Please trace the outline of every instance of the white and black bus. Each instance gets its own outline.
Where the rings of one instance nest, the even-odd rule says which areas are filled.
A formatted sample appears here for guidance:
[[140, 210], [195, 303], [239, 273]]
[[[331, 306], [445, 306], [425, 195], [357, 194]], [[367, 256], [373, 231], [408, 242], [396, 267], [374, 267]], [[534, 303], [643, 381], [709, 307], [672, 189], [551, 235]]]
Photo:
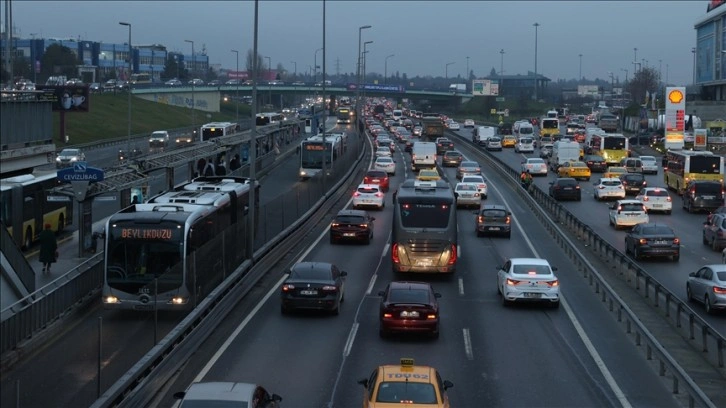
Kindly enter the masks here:
[[262, 113], [258, 113], [256, 116], [256, 126], [264, 126], [278, 124], [284, 120], [284, 116], [280, 113], [274, 112], [266, 112]]
[[237, 126], [235, 123], [227, 122], [213, 122], [202, 125], [200, 131], [200, 141], [204, 142], [211, 139], [222, 136], [227, 136], [233, 134], [237, 131]]

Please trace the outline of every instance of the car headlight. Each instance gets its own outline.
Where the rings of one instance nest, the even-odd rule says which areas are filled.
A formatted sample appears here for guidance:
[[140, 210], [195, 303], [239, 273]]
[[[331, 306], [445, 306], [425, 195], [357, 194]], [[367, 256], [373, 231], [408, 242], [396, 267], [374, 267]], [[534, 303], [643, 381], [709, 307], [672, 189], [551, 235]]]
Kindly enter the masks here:
[[61, 161], [61, 157], [56, 157], [56, 161], [59, 162]]

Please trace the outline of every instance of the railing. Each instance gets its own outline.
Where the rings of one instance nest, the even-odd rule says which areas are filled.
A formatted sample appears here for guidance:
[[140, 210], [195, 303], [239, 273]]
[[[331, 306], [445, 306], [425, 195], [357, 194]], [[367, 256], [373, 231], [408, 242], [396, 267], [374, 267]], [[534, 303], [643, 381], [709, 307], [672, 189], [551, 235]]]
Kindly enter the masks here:
[[4, 223], [0, 221], [0, 250], [5, 256], [9, 264], [17, 275], [27, 291], [27, 292], [31, 292], [35, 291], [35, 277], [34, 272], [23, 255], [21, 250], [16, 245], [12, 237], [8, 231]]

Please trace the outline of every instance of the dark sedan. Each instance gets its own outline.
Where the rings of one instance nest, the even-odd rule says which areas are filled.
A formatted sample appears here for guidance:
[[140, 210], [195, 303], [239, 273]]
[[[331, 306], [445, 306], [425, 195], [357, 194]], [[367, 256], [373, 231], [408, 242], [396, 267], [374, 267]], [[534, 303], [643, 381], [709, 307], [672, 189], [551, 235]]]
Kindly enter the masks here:
[[590, 169], [592, 173], [598, 172], [599, 173], [604, 173], [607, 169], [608, 165], [602, 156], [594, 155], [586, 155], [583, 160], [587, 165]]
[[645, 176], [641, 173], [628, 173], [621, 176], [620, 175], [620, 179], [626, 194], [637, 195], [641, 190], [647, 186], [647, 181], [646, 183]]
[[671, 227], [664, 224], [650, 223], [636, 225], [625, 237], [625, 248], [626, 254], [632, 254], [634, 259], [638, 260], [644, 257], [671, 257], [672, 260], [678, 262], [680, 253], [680, 240], [676, 235]]
[[346, 240], [350, 240], [362, 242], [367, 245], [373, 237], [373, 230], [375, 218], [370, 216], [366, 211], [358, 210], [340, 210], [332, 222], [330, 229], [330, 243], [334, 244], [340, 241]]
[[281, 288], [281, 312], [285, 314], [295, 309], [312, 309], [329, 311], [336, 315], [339, 313], [340, 304], [344, 301], [344, 279], [348, 272], [339, 270], [337, 266], [323, 262], [300, 262], [291, 267], [288, 278], [284, 282]]
[[445, 152], [442, 158], [442, 167], [455, 167], [459, 166], [463, 159], [463, 155], [457, 151], [454, 150]]
[[558, 201], [566, 199], [581, 201], [581, 189], [577, 181], [573, 178], [558, 178], [554, 181], [550, 182], [549, 195]]
[[440, 140], [437, 144], [437, 153], [438, 155], [442, 155], [447, 151], [454, 150], [454, 144], [452, 141], [448, 140]]
[[502, 205], [485, 205], [477, 212], [475, 212], [476, 216], [475, 228], [478, 238], [485, 234], [493, 234], [506, 236], [507, 238], [511, 238], [511, 213], [507, 208]]
[[438, 299], [441, 294], [435, 293], [430, 284], [423, 282], [415, 282], [400, 281], [389, 283], [385, 290], [378, 293], [381, 297], [380, 312], [380, 337], [386, 337], [389, 333], [396, 332], [411, 333], [428, 332], [436, 339], [439, 335], [439, 308]]

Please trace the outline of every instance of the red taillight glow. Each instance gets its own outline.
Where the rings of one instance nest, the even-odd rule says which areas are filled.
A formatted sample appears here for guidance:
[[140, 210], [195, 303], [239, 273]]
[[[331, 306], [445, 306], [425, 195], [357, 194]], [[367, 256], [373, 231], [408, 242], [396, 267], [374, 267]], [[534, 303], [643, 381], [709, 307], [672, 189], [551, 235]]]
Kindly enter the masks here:
[[427, 317], [427, 319], [436, 319], [437, 317], [437, 315], [435, 314], [428, 314]]
[[354, 192], [353, 195], [355, 197], [359, 197], [360, 195], [360, 193], [358, 192]]
[[666, 202], [671, 202], [672, 200], [672, 199], [669, 195], [666, 200], [668, 201]]
[[642, 199], [642, 201], [646, 202], [650, 200], [649, 199], [648, 196], [644, 196]]
[[639, 244], [644, 245], [647, 243], [647, 239], [642, 238], [640, 239], [639, 240]]
[[376, 195], [374, 196], [379, 197], [383, 197], [383, 194], [379, 192], [374, 194]]
[[295, 288], [295, 286], [291, 284], [284, 284], [282, 287], [282, 291], [285, 292], [296, 289]]
[[674, 238], [673, 241], [674, 244], [680, 244], [680, 239], [678, 238]]
[[452, 244], [451, 247], [451, 254], [449, 258], [448, 265], [453, 265], [456, 263], [457, 259], [457, 250], [456, 246]]
[[515, 286], [519, 284], [520, 282], [520, 281], [507, 278], [506, 283], [509, 286]]
[[717, 294], [726, 294], [726, 288], [722, 287], [714, 286], [713, 288], [713, 292]]
[[505, 219], [505, 223], [509, 224], [511, 221], [510, 215], [509, 217], [508, 215]]
[[552, 280], [554, 281], [550, 281], [546, 282], [549, 287], [558, 287], [559, 285], [559, 281], [557, 280]]
[[393, 263], [398, 264], [400, 263], [400, 258], [398, 252], [398, 244], [396, 243], [394, 243], [391, 250], [392, 260]]
[[337, 287], [332, 285], [326, 285], [322, 287], [323, 292], [324, 291], [337, 291]]
[[393, 314], [391, 313], [384, 313], [383, 316], [383, 318], [392, 318], [393, 316]]
[[485, 218], [482, 216], [478, 216], [478, 221], [479, 223], [483, 223]]

